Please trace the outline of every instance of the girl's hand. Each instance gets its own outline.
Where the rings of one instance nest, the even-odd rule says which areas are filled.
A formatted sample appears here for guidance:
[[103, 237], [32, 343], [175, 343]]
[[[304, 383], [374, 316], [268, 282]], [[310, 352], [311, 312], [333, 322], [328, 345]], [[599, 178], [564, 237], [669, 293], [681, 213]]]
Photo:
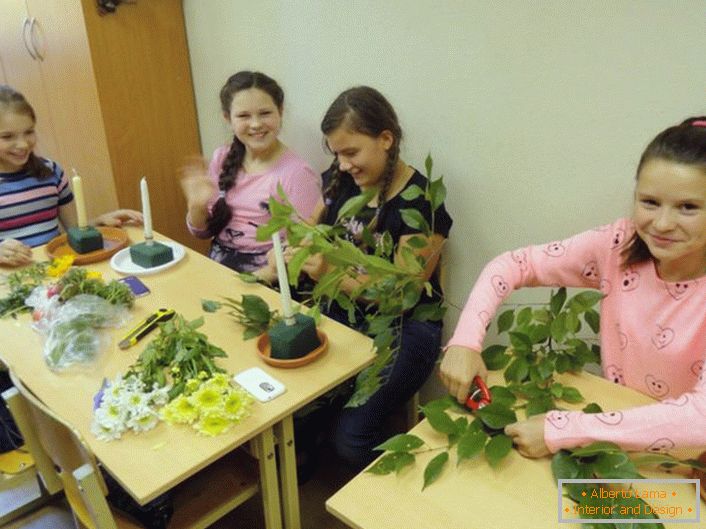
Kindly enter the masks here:
[[270, 285], [272, 285], [278, 278], [274, 253], [274, 249], [270, 249], [267, 254], [267, 264], [263, 267], [257, 270], [253, 273], [258, 279]]
[[91, 224], [98, 226], [102, 225], [105, 226], [120, 227], [124, 225], [143, 225], [143, 218], [142, 213], [134, 210], [126, 209], [121, 209], [98, 216]]
[[205, 160], [201, 158], [194, 158], [188, 162], [181, 170], [182, 177], [180, 181], [189, 209], [206, 209], [209, 201], [218, 191], [208, 175], [208, 166]]
[[0, 265], [10, 266], [15, 267], [27, 265], [32, 262], [32, 251], [30, 247], [14, 239], [6, 239], [0, 243]]
[[507, 425], [504, 430], [505, 434], [511, 437], [520, 454], [529, 458], [537, 458], [546, 456], [551, 453], [545, 444], [544, 435], [544, 430], [545, 414], [533, 416], [526, 420]]
[[464, 404], [468, 396], [470, 387], [475, 376], [480, 376], [484, 381], [487, 376], [487, 369], [479, 352], [463, 346], [450, 346], [446, 351], [440, 366], [440, 371], [439, 376], [451, 395], [455, 397], [460, 404]]

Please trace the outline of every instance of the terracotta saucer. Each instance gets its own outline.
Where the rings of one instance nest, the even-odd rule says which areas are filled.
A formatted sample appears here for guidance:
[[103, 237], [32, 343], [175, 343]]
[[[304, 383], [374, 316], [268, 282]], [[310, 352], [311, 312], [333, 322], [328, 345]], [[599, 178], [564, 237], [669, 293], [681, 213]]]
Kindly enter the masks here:
[[328, 339], [326, 334], [317, 328], [317, 335], [320, 341], [321, 345], [304, 356], [293, 359], [277, 359], [270, 357], [271, 350], [268, 333], [264, 333], [257, 338], [257, 352], [264, 362], [274, 367], [287, 368], [296, 368], [311, 363], [319, 357], [326, 351], [328, 344]]
[[129, 238], [127, 234], [123, 229], [112, 227], [101, 226], [96, 228], [103, 235], [103, 248], [98, 250], [82, 254], [75, 252], [68, 243], [67, 233], [62, 234], [49, 241], [46, 246], [46, 252], [50, 258], [54, 258], [69, 255], [74, 257], [73, 265], [82, 265], [102, 261], [107, 259], [120, 250], [128, 246], [129, 242]]

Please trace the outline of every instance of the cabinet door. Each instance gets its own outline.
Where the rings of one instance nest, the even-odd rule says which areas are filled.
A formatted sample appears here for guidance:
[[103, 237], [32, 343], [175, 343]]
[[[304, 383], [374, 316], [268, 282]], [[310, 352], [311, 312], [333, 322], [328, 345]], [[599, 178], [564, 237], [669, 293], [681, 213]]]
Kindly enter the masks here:
[[28, 13], [38, 21], [33, 25], [31, 37], [40, 56], [40, 72], [53, 119], [53, 124], [61, 152], [59, 161], [68, 172], [74, 167], [83, 179], [89, 217], [117, 208], [117, 201], [101, 110], [99, 103], [81, 4], [76, 0], [66, 1], [26, 0]]
[[32, 57], [33, 51], [29, 33], [31, 22], [24, 0], [0, 0], [0, 52], [5, 82], [24, 95], [35, 111], [37, 122], [36, 128], [38, 135], [37, 153], [52, 159], [58, 159], [60, 155], [47, 99], [42, 84], [39, 62]]

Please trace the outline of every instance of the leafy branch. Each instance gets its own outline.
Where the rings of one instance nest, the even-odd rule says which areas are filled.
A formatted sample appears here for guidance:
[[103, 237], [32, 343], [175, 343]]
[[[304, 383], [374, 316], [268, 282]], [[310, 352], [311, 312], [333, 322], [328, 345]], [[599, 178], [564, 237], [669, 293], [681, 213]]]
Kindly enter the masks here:
[[[432, 159], [429, 155], [425, 162], [428, 179], [424, 189], [413, 184], [400, 195], [407, 201], [423, 196], [431, 204], [432, 222], [428, 223], [417, 209], [409, 208], [401, 210], [403, 222], [423, 235], [409, 238], [409, 247], [401, 249], [401, 259], [393, 263], [396, 249], [389, 232], [376, 233], [367, 226], [362, 227], [360, 236], [363, 246], [359, 247], [345, 238], [344, 221], [353, 217], [369, 203], [379, 190], [371, 189], [348, 200], [339, 210], [336, 224], [311, 226], [301, 220], [280, 188], [278, 200], [270, 199], [271, 221], [257, 230], [258, 240], [268, 240], [275, 232], [286, 231], [289, 245], [299, 249], [288, 265], [288, 281], [298, 288], [302, 268], [309, 257], [319, 253], [329, 266], [327, 271], [319, 278], [309, 295], [309, 303], [322, 308], [328, 307], [335, 302], [346, 312], [350, 323], [372, 337], [376, 361], [356, 378], [356, 391], [347, 406], [362, 405], [382, 385], [384, 368], [396, 357], [399, 347], [403, 317], [424, 321], [440, 321], [446, 312], [442, 302], [419, 303], [423, 293], [432, 294], [432, 284], [422, 278], [428, 261], [438, 256], [421, 257], [412, 250], [425, 247], [434, 232], [434, 212], [441, 206], [447, 193], [442, 178], [432, 179]], [[347, 293], [342, 284], [349, 279], [355, 280], [355, 286]], [[361, 308], [365, 321], [360, 326], [356, 315]]]

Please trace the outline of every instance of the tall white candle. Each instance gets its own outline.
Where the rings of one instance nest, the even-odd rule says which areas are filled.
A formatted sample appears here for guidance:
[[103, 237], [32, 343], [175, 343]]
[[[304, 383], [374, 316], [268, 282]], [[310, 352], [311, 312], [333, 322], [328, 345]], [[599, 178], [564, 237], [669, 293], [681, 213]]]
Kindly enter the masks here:
[[141, 180], [141, 196], [143, 215], [144, 236], [146, 240], [150, 240], [153, 238], [152, 225], [151, 211], [149, 194], [147, 182], [145, 176]]
[[80, 228], [84, 228], [88, 226], [83, 190], [81, 177], [77, 175], [74, 169], [74, 175], [72, 179], [72, 189], [76, 206], [78, 227]]
[[281, 242], [278, 232], [272, 235], [273, 246], [275, 255], [280, 291], [285, 324], [292, 325], [294, 322], [291, 300], [291, 296]]

